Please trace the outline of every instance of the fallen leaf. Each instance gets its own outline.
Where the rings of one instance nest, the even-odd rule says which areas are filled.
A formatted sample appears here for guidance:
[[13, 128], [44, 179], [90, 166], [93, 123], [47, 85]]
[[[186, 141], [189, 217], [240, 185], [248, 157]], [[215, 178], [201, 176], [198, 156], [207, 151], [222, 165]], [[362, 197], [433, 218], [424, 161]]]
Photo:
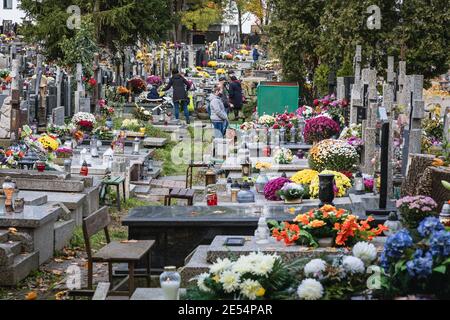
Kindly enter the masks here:
[[55, 258], [54, 261], [55, 262], [60, 263], [64, 262], [64, 260], [59, 258]]
[[8, 227], [8, 232], [12, 234], [16, 234], [17, 233], [17, 229], [12, 227], [10, 227], [9, 229]]
[[25, 300], [36, 300], [37, 298], [37, 293], [33, 291], [29, 292], [25, 295]]
[[62, 275], [63, 272], [60, 270], [52, 270], [52, 273], [55, 275]]

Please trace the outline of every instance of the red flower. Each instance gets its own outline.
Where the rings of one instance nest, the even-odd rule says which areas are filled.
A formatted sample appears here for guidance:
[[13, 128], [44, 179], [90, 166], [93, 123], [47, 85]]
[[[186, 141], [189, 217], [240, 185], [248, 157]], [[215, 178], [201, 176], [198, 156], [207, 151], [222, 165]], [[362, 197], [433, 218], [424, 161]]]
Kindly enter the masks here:
[[317, 99], [316, 98], [313, 102], [314, 106], [318, 106], [319, 104], [319, 100]]
[[89, 82], [89, 85], [93, 87], [94, 86], [98, 83], [97, 82], [94, 78], [90, 78], [88, 84]]
[[273, 129], [279, 129], [280, 127], [278, 123], [276, 123], [273, 125]]
[[324, 106], [328, 106], [330, 102], [328, 101], [330, 100], [323, 100], [322, 102]]

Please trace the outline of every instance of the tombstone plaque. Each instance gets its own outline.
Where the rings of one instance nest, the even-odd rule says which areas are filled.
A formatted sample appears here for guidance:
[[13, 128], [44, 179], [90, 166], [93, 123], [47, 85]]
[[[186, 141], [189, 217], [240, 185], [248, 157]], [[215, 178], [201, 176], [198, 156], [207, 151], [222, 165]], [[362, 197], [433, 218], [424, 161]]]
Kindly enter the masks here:
[[56, 107], [52, 112], [53, 123], [58, 126], [60, 126], [64, 125], [64, 118], [65, 116], [64, 107]]

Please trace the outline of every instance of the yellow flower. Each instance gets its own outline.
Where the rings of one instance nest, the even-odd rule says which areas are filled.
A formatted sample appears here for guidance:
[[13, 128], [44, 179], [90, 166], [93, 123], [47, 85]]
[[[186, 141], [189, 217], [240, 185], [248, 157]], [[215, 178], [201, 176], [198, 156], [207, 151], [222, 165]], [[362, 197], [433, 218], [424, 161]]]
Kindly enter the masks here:
[[262, 287], [258, 289], [256, 293], [257, 298], [258, 297], [260, 297], [264, 296], [265, 292], [265, 289]]
[[[338, 190], [337, 197], [344, 197], [348, 189], [352, 187], [350, 179], [342, 173], [330, 170], [325, 170], [320, 173], [323, 174], [333, 174], [335, 177], [335, 184]], [[317, 176], [311, 181], [310, 190], [310, 194], [312, 198], [317, 198], [319, 193], [319, 177]]]
[[226, 72], [226, 70], [222, 68], [220, 68], [216, 70], [216, 74], [218, 75], [221, 74], [225, 74]]
[[207, 64], [208, 67], [210, 67], [214, 68], [218, 66], [218, 62], [216, 61], [209, 61]]
[[42, 135], [38, 140], [45, 148], [53, 150], [57, 150], [59, 146], [59, 143], [54, 139], [49, 136], [45, 135]]
[[213, 278], [213, 279], [215, 282], [219, 282], [220, 278], [219, 275], [215, 275]]
[[296, 208], [289, 208], [289, 212], [290, 214], [294, 214], [296, 210], [294, 209]]
[[318, 177], [319, 172], [310, 169], [307, 169], [299, 171], [292, 176], [290, 180], [298, 184], [304, 184], [308, 185], [312, 183], [310, 182], [316, 177]]

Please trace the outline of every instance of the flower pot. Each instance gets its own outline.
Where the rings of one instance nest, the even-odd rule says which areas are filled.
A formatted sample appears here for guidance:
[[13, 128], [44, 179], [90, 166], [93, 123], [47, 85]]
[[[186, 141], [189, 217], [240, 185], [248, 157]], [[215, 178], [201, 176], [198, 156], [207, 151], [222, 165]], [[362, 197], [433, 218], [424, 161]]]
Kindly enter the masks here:
[[319, 247], [323, 248], [332, 247], [334, 243], [333, 238], [331, 237], [325, 237], [327, 238], [322, 238], [318, 239], [318, 241]]
[[286, 204], [300, 204], [302, 203], [302, 199], [301, 198], [299, 199], [295, 199], [289, 200], [285, 199], [284, 202]]

